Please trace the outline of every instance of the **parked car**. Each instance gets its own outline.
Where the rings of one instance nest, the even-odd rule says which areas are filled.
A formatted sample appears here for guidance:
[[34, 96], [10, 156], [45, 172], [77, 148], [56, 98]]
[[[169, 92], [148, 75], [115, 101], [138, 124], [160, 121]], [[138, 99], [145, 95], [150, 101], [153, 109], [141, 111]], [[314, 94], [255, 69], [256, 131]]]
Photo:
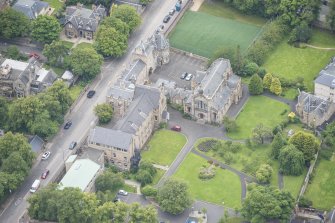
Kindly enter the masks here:
[[174, 15], [176, 10], [175, 9], [172, 9], [169, 11], [169, 15], [173, 16]]
[[171, 129], [171, 130], [179, 132], [181, 131], [181, 127], [178, 125], [174, 125]]
[[171, 18], [171, 16], [170, 15], [166, 15], [163, 20], [164, 23], [168, 23]]
[[46, 179], [50, 171], [48, 170], [46, 170], [46, 171], [42, 173], [41, 177], [42, 179]]
[[29, 55], [30, 58], [33, 57], [36, 59], [39, 59], [40, 57], [37, 53], [33, 52], [29, 53]]
[[42, 156], [42, 160], [47, 160], [51, 154], [51, 152], [50, 151], [46, 151]]
[[72, 141], [69, 147], [70, 150], [72, 150], [76, 147], [77, 143], [78, 142]]
[[128, 194], [128, 192], [124, 190], [119, 190], [118, 193], [120, 195], [127, 196]]
[[159, 26], [160, 31], [161, 30], [164, 30], [164, 25], [163, 24]]
[[183, 74], [179, 77], [182, 79], [185, 79], [187, 77], [188, 73], [186, 72], [182, 73]]
[[66, 122], [64, 126], [64, 129], [69, 129], [72, 125], [72, 121], [70, 120]]
[[193, 74], [188, 73], [186, 77], [185, 76], [185, 80], [190, 81], [192, 79], [193, 75]]
[[95, 95], [96, 91], [92, 90], [90, 90], [87, 94], [87, 98], [91, 98]]

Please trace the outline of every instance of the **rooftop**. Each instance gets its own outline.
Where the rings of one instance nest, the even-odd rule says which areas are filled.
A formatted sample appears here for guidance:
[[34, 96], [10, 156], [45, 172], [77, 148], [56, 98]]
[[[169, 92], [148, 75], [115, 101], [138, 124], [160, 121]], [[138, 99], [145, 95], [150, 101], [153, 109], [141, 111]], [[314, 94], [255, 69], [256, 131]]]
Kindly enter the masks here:
[[331, 62], [331, 63], [328, 64], [324, 69], [320, 71], [319, 75], [315, 80], [314, 82], [320, 84], [325, 85], [329, 87], [335, 87], [335, 58], [333, 58]]

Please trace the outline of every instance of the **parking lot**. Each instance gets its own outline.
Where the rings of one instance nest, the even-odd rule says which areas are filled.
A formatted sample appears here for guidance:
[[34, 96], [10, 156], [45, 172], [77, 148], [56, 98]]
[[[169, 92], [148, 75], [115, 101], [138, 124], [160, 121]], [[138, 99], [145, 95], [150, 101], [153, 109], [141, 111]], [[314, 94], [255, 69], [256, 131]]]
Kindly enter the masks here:
[[154, 83], [160, 78], [163, 79], [176, 82], [177, 86], [182, 88], [186, 87], [187, 89], [191, 89], [191, 81], [182, 80], [180, 77], [184, 72], [190, 73], [194, 76], [196, 73], [196, 71], [205, 70], [207, 63], [208, 62], [185, 54], [173, 51], [170, 51], [170, 59], [169, 63], [157, 68], [150, 77], [151, 82]]

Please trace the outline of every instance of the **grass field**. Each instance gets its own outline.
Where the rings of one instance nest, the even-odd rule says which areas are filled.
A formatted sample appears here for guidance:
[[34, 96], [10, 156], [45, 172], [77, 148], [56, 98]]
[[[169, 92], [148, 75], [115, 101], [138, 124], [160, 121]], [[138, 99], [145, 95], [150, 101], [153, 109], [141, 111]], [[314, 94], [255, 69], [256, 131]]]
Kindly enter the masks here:
[[313, 207], [324, 210], [329, 210], [334, 207], [335, 203], [335, 162], [333, 158], [333, 161], [321, 160], [319, 164], [318, 164], [316, 168], [314, 177], [311, 184], [310, 183], [304, 196], [313, 201]]
[[[249, 98], [247, 103], [236, 119], [236, 122], [238, 126], [238, 130], [233, 133], [228, 133], [228, 136], [233, 139], [245, 139], [251, 137], [252, 129], [256, 127], [258, 124], [262, 123], [263, 125], [272, 129], [274, 127], [286, 118], [288, 113], [290, 110], [289, 106], [285, 104], [275, 100], [269, 98], [264, 96], [253, 96]], [[284, 110], [288, 110], [285, 114], [281, 115], [284, 111]], [[264, 108], [266, 104], [266, 110]]]
[[246, 49], [258, 34], [262, 28], [257, 25], [253, 25], [245, 23], [242, 23], [238, 21], [215, 16], [206, 13], [187, 11], [174, 29], [169, 37], [171, 46], [206, 57], [211, 57], [219, 48], [223, 48], [229, 46], [235, 46], [240, 45], [242, 51]]
[[152, 185], [156, 185], [165, 173], [165, 171], [161, 169], [157, 169], [156, 168], [157, 172], [154, 178], [152, 183], [150, 184]]
[[185, 136], [179, 133], [173, 131], [167, 130], [160, 130], [155, 133], [148, 144], [148, 150], [142, 152], [141, 156], [143, 160], [162, 165], [170, 165], [176, 157], [179, 152], [185, 144], [186, 140]]
[[48, 3], [49, 3], [50, 7], [55, 8], [55, 11], [52, 13], [56, 13], [58, 9], [60, 9], [64, 3], [65, 2], [62, 2], [58, 0], [43, 0]]
[[210, 180], [203, 181], [198, 178], [198, 173], [203, 164], [206, 163], [206, 160], [190, 152], [173, 177], [183, 180], [188, 183], [191, 195], [195, 199], [207, 201], [215, 203], [220, 205], [224, 205], [232, 208], [241, 207], [241, 185], [239, 177], [230, 171], [224, 170], [218, 168], [215, 177]]
[[[317, 77], [319, 73], [329, 62], [331, 57], [333, 57], [335, 53], [335, 50], [322, 50], [310, 48], [309, 47], [303, 48], [296, 48], [288, 44], [287, 45], [287, 40], [284, 40], [274, 51], [267, 59], [263, 66], [267, 69], [267, 71], [279, 76], [294, 80], [298, 77], [303, 77], [307, 86], [309, 91], [313, 90], [314, 86], [313, 80]], [[321, 47], [335, 47], [335, 40], [334, 36], [326, 32], [322, 32], [318, 30], [314, 30], [312, 38], [310, 44]]]
[[284, 176], [284, 187], [283, 189], [290, 192], [294, 198], [298, 198], [297, 197], [299, 193], [305, 177], [307, 172], [307, 168], [303, 173], [302, 175], [298, 176]]
[[75, 101], [79, 96], [81, 92], [84, 88], [84, 86], [83, 86], [79, 84], [80, 85], [76, 85], [72, 86], [69, 90], [70, 90], [70, 95], [73, 101]]

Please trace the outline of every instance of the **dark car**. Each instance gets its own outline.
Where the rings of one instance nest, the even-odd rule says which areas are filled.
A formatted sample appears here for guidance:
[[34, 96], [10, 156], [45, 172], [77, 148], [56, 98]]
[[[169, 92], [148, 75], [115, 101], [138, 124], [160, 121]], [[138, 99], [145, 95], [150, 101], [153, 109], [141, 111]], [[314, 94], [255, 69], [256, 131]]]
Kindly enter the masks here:
[[46, 179], [49, 173], [49, 170], [46, 170], [46, 171], [42, 173], [41, 177], [42, 179]]
[[169, 15], [173, 16], [174, 15], [176, 10], [175, 9], [172, 9], [169, 11]]
[[171, 18], [171, 16], [170, 15], [166, 15], [163, 20], [164, 23], [168, 23]]
[[78, 142], [73, 141], [73, 143], [72, 141], [69, 147], [70, 150], [72, 150], [76, 147], [77, 143]]
[[72, 125], [72, 121], [67, 121], [65, 125], [64, 124], [64, 129], [69, 129]]
[[183, 74], [179, 77], [182, 79], [185, 79], [187, 77], [188, 73], [186, 72], [182, 73]]
[[92, 90], [90, 90], [87, 94], [87, 98], [91, 98], [95, 95], [96, 91]]
[[177, 125], [174, 125], [171, 129], [171, 130], [179, 132], [181, 131], [181, 127]]

